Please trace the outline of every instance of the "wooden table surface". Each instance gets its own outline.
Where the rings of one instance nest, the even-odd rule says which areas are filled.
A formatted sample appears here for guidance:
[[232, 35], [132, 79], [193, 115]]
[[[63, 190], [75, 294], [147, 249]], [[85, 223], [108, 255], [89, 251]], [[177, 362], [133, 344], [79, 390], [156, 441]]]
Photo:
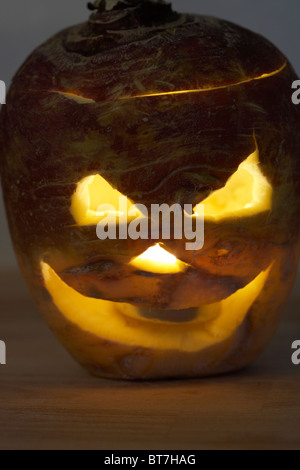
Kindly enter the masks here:
[[7, 348], [7, 365], [0, 365], [0, 449], [64, 449], [145, 450], [240, 449], [300, 449], [300, 366], [294, 366], [291, 361], [291, 345], [294, 340], [300, 340], [300, 323], [297, 318], [300, 304], [300, 277], [297, 282], [285, 313], [285, 319], [272, 343], [256, 364], [241, 373], [199, 380], [132, 383], [103, 380], [91, 377], [73, 361], [56, 340], [38, 315], [21, 278], [17, 272], [0, 272], [0, 340], [5, 340]]

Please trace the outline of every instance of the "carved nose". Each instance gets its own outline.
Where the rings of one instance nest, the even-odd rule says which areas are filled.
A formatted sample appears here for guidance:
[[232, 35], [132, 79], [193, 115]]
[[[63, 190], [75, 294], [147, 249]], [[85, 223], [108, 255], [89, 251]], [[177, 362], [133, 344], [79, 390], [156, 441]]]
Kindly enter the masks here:
[[158, 244], [152, 246], [145, 251], [140, 255], [132, 259], [129, 264], [143, 271], [148, 271], [150, 272], [163, 274], [164, 273], [175, 273], [184, 272], [188, 265], [185, 263], [179, 260], [173, 255], [164, 249]]

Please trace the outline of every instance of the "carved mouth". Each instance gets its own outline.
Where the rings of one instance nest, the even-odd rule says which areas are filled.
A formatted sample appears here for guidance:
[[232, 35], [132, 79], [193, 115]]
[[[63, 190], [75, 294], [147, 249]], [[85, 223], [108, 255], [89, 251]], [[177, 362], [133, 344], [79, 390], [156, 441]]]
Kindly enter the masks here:
[[222, 301], [190, 309], [173, 309], [161, 311], [156, 309], [143, 308], [127, 303], [98, 299], [87, 297], [77, 291], [64, 282], [56, 272], [46, 263], [42, 261], [41, 268], [45, 286], [55, 305], [68, 322], [73, 323], [82, 330], [111, 342], [151, 348], [166, 349], [172, 349], [177, 348], [183, 351], [189, 352], [202, 349], [230, 338], [242, 324], [252, 306], [263, 289], [268, 278], [271, 267], [262, 272], [251, 282]]

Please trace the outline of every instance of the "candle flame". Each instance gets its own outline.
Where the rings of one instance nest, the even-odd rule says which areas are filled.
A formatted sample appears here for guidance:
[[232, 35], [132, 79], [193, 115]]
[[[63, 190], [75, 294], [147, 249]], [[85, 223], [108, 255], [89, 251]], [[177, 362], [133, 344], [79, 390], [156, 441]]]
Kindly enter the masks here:
[[137, 257], [132, 260], [129, 264], [141, 270], [156, 273], [166, 274], [167, 273], [177, 273], [182, 272], [186, 269], [187, 265], [179, 260], [173, 255], [165, 250], [158, 244], [157, 244], [147, 249], [147, 250], [143, 253]]

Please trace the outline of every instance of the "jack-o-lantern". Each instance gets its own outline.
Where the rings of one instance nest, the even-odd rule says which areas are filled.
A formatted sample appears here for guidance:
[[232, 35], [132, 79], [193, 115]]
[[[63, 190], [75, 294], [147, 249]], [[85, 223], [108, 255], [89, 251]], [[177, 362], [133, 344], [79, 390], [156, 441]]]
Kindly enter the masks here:
[[[160, 1], [122, 0], [96, 2], [89, 22], [67, 29], [50, 39], [30, 56], [15, 77], [1, 113], [1, 173], [8, 218], [18, 260], [37, 305], [56, 334], [72, 354], [93, 373], [102, 376], [136, 379], [197, 376], [220, 373], [244, 367], [257, 357], [275, 330], [297, 268], [299, 248], [300, 113], [291, 100], [291, 84], [297, 77], [285, 57], [265, 39], [230, 23], [212, 18], [174, 13], [170, 6]], [[141, 204], [150, 209], [152, 204], [191, 204], [193, 220], [200, 216], [200, 204], [204, 205], [204, 246], [186, 250], [187, 237], [156, 238], [109, 237], [101, 240], [96, 236], [96, 228], [102, 216], [97, 209], [102, 203], [114, 206], [121, 195], [128, 198], [123, 210], [114, 212], [116, 225], [124, 224], [123, 217]]]

